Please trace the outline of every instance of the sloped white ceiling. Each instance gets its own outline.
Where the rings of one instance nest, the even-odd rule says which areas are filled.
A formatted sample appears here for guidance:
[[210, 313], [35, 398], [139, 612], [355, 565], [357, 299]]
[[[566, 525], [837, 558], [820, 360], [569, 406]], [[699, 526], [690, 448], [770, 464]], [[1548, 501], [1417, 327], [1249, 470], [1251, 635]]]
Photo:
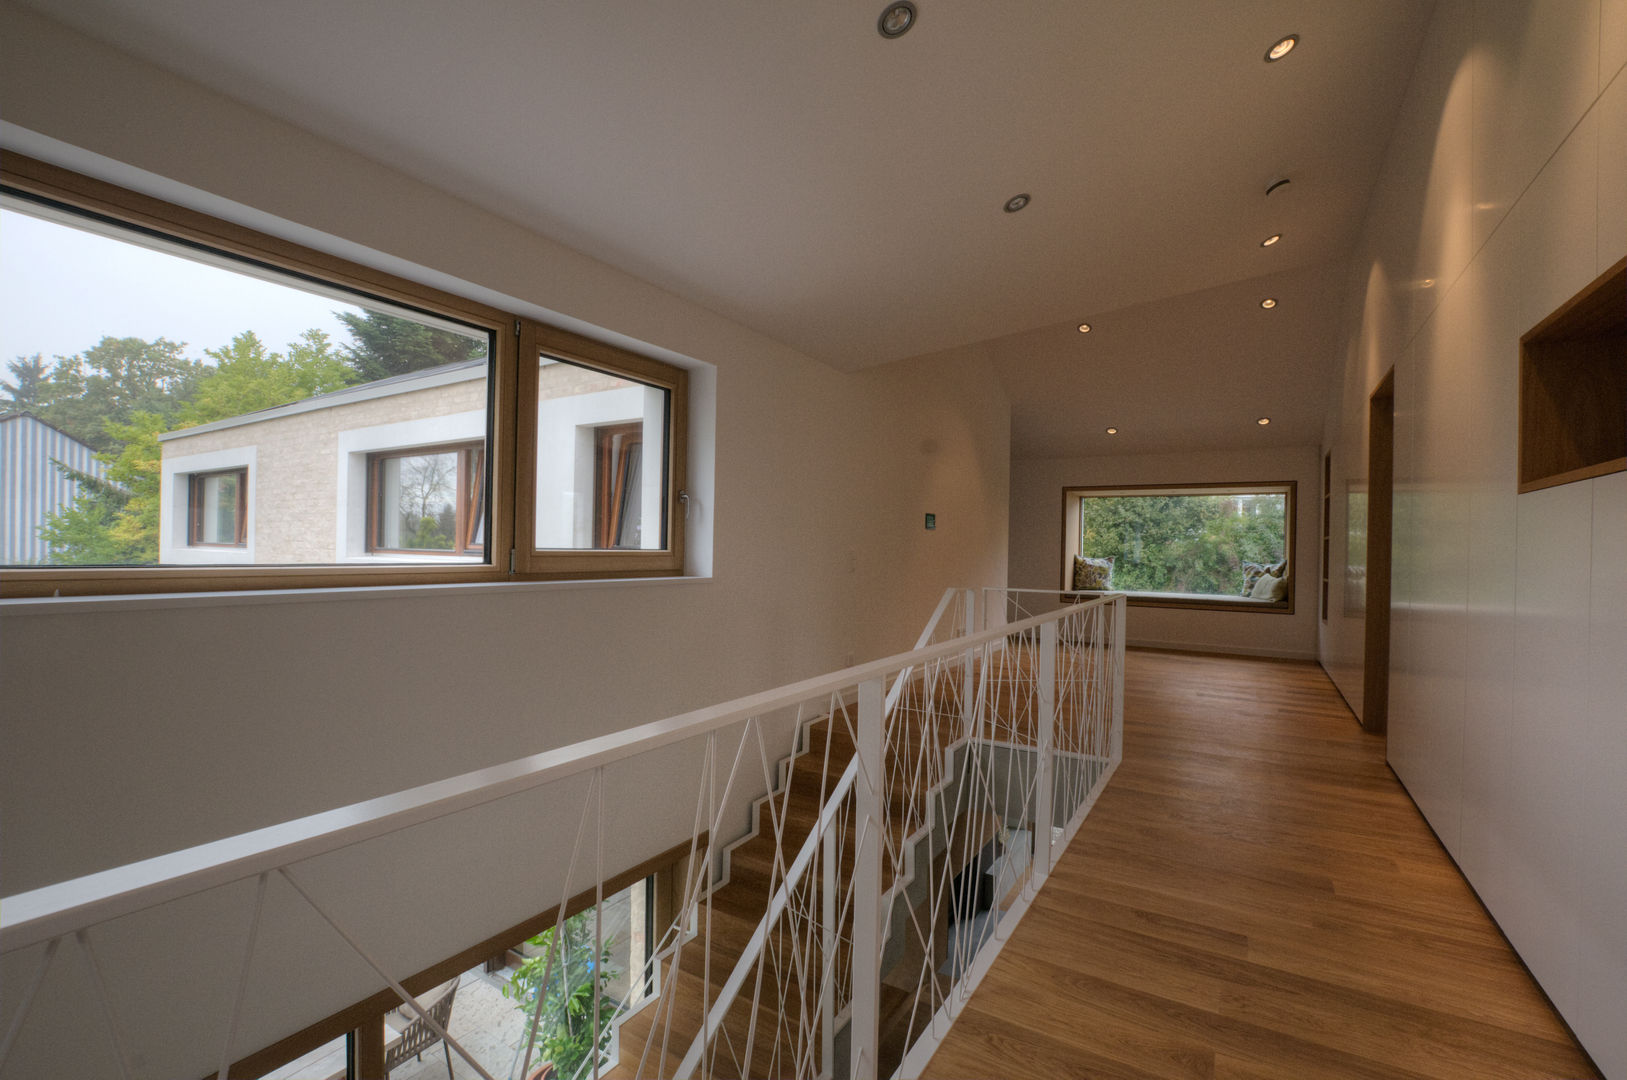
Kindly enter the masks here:
[[[875, 32], [880, 0], [636, 2], [632, 0], [27, 0], [41, 13], [507, 216], [848, 371], [987, 341], [1003, 356], [1026, 335], [1093, 319], [1100, 354], [1124, 359], [1127, 340], [1112, 341], [1110, 313], [1165, 301], [1135, 346], [1168, 357], [1200, 354], [1242, 384], [1265, 353], [1322, 344], [1310, 320], [1335, 315], [1325, 267], [1345, 255], [1362, 215], [1430, 5], [1410, 0], [1201, 2], [919, 0], [918, 26], [896, 41]], [[1019, 452], [1062, 451], [1061, 423], [1049, 413], [1063, 352], [1080, 344], [1060, 334], [1056, 347], [1009, 357]], [[1226, 340], [1254, 323], [1213, 322], [1211, 290], [1268, 276], [1284, 292], [1299, 275], [1318, 312], [1278, 310], [1279, 339]], [[1203, 405], [1166, 363], [1137, 365], [1162, 385], [1165, 418]], [[1270, 435], [1313, 441], [1309, 408]], [[1261, 61], [1269, 44], [1297, 32], [1302, 44], [1279, 64]], [[1317, 425], [1326, 355], [1303, 355], [1293, 361], [1315, 375]], [[1000, 206], [1018, 191], [1033, 195], [1028, 209], [1007, 215]], [[1285, 174], [1294, 184], [1267, 200], [1267, 182]], [[1262, 250], [1258, 240], [1280, 230], [1284, 242]]]

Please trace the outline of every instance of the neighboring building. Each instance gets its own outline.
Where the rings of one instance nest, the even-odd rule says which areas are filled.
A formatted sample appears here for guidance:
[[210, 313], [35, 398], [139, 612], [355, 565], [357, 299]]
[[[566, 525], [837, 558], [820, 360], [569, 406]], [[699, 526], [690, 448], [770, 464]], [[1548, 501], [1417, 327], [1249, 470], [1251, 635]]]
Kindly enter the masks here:
[[[162, 450], [160, 557], [162, 564], [292, 564], [421, 561], [427, 556], [474, 561], [483, 559], [487, 364], [481, 359], [414, 372], [159, 436]], [[666, 410], [664, 391], [566, 363], [545, 361], [539, 374], [537, 542], [543, 548], [660, 547], [661, 470], [640, 468], [643, 439], [660, 446]]]
[[38, 533], [48, 517], [77, 499], [81, 483], [64, 474], [57, 464], [100, 478], [106, 475], [105, 465], [96, 458], [94, 449], [28, 413], [22, 411], [0, 414], [0, 565], [44, 564], [50, 560], [50, 548]]

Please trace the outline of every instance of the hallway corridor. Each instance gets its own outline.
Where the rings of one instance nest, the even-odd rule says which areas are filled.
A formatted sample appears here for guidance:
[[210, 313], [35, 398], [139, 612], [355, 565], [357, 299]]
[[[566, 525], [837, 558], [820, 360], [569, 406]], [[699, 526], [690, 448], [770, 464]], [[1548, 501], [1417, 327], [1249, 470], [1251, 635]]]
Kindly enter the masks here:
[[928, 1077], [1224, 1078], [1230, 1080], [1597, 1077], [1385, 764], [1382, 738], [1364, 734], [1318, 665], [1133, 650], [1127, 656], [1124, 762], [924, 1075]]

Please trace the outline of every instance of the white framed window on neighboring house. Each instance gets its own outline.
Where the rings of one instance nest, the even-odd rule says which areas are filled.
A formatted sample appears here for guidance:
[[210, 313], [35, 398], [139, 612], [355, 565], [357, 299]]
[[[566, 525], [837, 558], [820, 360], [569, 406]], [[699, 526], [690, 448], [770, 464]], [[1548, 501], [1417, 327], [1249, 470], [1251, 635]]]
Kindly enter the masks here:
[[467, 411], [340, 431], [335, 442], [336, 495], [334, 548], [340, 561], [383, 564], [432, 559], [455, 563], [484, 560], [486, 501], [489, 488], [483, 432], [485, 420], [483, 411]]
[[255, 446], [239, 446], [216, 451], [168, 457], [162, 461], [159, 514], [159, 560], [164, 563], [183, 565], [248, 565], [254, 562], [255, 488], [257, 453]]
[[483, 548], [484, 489], [484, 446], [478, 442], [454, 447], [417, 447], [372, 454], [368, 458], [367, 550], [372, 553], [424, 553], [479, 556]]

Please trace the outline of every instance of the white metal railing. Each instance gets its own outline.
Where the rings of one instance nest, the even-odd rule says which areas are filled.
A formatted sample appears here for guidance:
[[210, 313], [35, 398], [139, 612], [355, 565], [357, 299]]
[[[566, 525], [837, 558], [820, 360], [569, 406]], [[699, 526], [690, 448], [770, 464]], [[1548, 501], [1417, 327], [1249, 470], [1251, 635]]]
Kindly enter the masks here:
[[[432, 833], [443, 855], [492, 828], [518, 854], [504, 881], [524, 883], [481, 916], [493, 930], [515, 923], [504, 910], [539, 911], [589, 888], [602, 901], [605, 880], [689, 834], [676, 915], [652, 947], [657, 992], [618, 1021], [619, 1063], [590, 1055], [582, 1075], [870, 1077], [919, 1071], [1119, 761], [1124, 598], [1101, 598], [975, 632], [975, 592], [949, 589], [915, 651], [342, 808], [0, 900], [0, 1076], [230, 1077], [236, 1059], [386, 985], [477, 1074], [490, 1080], [532, 1069], [540, 996], [518, 1055], [500, 1062], [468, 1049], [405, 990], [400, 979], [450, 950], [426, 959], [369, 904], [416, 883], [425, 920], [460, 909], [399, 867], [407, 842]], [[757, 829], [724, 850], [751, 808]], [[682, 800], [694, 807], [687, 826], [670, 809]], [[571, 970], [564, 957], [549, 955], [550, 970]], [[630, 818], [639, 807], [657, 808], [655, 819]]]
[[[962, 638], [960, 649], [939, 650], [899, 675], [884, 707], [866, 711], [864, 692], [848, 736], [857, 749], [839, 784], [832, 789], [796, 857], [771, 880], [772, 899], [674, 1076], [916, 1076], [923, 1068], [1119, 762], [1122, 724], [1123, 597], [1098, 597]], [[778, 1011], [787, 1054], [764, 1053], [756, 1019], [766, 999]], [[985, 607], [1021, 601], [1008, 590], [985, 591]], [[846, 1034], [847, 1054], [836, 1053], [837, 1036]]]

